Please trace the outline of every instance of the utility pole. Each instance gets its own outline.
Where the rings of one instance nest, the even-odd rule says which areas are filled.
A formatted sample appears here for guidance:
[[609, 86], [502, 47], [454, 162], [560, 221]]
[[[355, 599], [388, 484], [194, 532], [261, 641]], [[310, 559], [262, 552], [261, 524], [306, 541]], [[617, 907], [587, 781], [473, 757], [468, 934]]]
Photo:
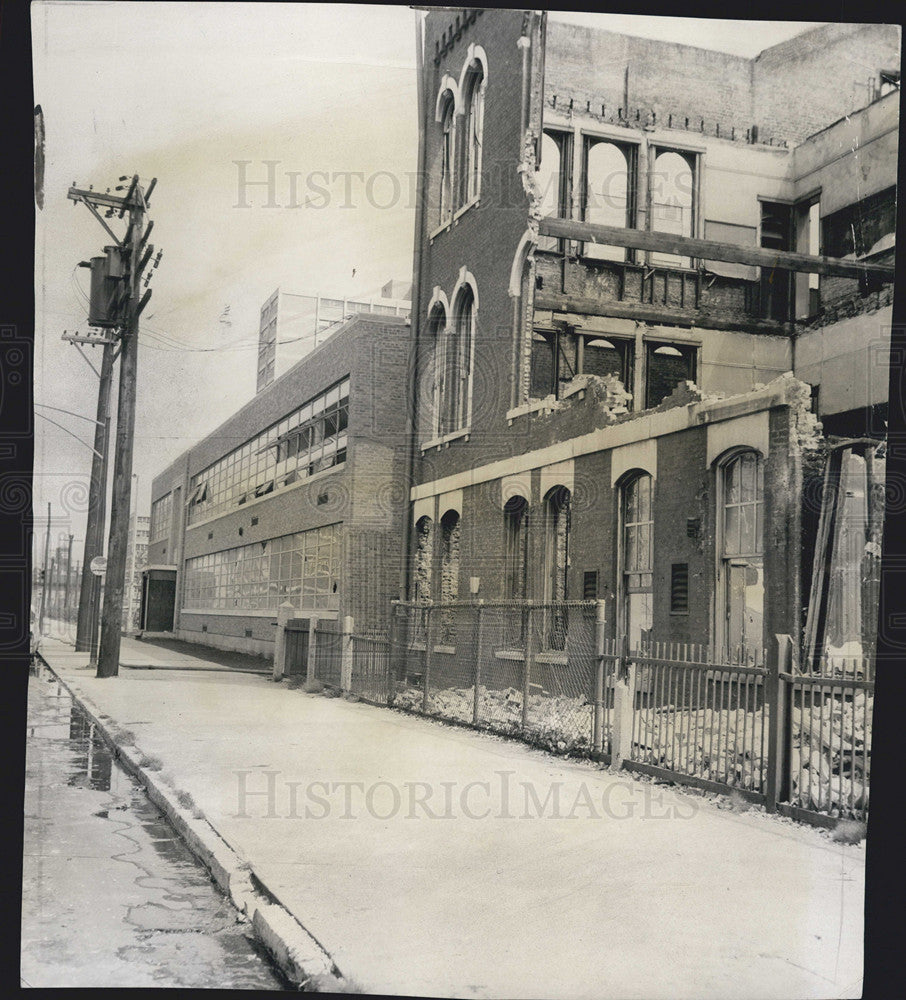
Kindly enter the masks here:
[[[154, 249], [146, 245], [151, 226], [144, 230], [147, 202], [156, 183], [155, 178], [144, 192], [136, 173], [123, 197], [70, 187], [68, 198], [86, 205], [118, 245], [107, 249], [113, 263], [106, 273], [109, 278], [122, 279], [122, 283], [108, 305], [106, 316], [94, 325], [119, 327], [120, 372], [108, 549], [97, 663], [98, 678], [118, 676], [131, 498], [139, 323], [139, 316], [152, 295], [149, 289], [140, 297], [141, 274]], [[128, 224], [124, 238], [120, 240], [98, 213], [98, 207], [106, 207], [108, 218], [118, 211], [120, 220], [128, 212]], [[95, 289], [94, 261], [92, 262], [92, 293]], [[158, 252], [155, 268], [161, 258]]]
[[106, 501], [110, 421], [109, 407], [113, 368], [115, 356], [113, 344], [104, 343], [100, 375], [91, 477], [89, 487], [89, 505], [80, 589], [76, 642], [76, 651], [85, 651], [90, 648], [92, 635], [96, 635], [99, 610], [98, 603], [100, 591], [98, 578], [91, 572], [90, 563], [93, 558], [102, 554], [106, 512]]
[[51, 502], [47, 503], [48, 511], [43, 565], [42, 594], [41, 606], [39, 618], [39, 635], [43, 635], [45, 612], [47, 601], [49, 551], [50, 543], [51, 517]]
[[73, 534], [68, 535], [68, 543], [66, 567], [66, 574], [64, 582], [64, 612], [63, 616], [65, 622], [69, 623], [70, 596], [72, 561]]

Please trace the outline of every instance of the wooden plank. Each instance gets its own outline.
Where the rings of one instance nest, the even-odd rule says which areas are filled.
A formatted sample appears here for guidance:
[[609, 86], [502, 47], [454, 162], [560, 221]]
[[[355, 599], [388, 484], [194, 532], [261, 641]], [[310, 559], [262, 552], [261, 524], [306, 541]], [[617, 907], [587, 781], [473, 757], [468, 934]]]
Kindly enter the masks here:
[[639, 304], [537, 291], [534, 296], [534, 309], [605, 317], [630, 319], [657, 324], [705, 328], [717, 330], [763, 333], [789, 337], [793, 331], [792, 324], [775, 320], [748, 318], [734, 319], [700, 310], [692, 310], [654, 305]]
[[892, 265], [883, 265], [748, 246], [743, 246], [652, 231], [647, 231], [548, 217], [540, 220], [539, 229], [540, 235], [635, 249], [662, 252], [688, 257], [851, 278], [870, 276], [893, 283], [896, 268]]

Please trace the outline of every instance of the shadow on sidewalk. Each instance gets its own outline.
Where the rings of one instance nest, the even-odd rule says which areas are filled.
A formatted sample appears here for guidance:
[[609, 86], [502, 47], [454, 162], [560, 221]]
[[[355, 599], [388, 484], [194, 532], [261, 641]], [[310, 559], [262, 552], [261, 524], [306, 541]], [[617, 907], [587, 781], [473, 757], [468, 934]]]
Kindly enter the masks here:
[[207, 663], [212, 663], [225, 667], [243, 671], [268, 675], [272, 674], [272, 664], [266, 657], [235, 651], [224, 650], [176, 639], [146, 638], [139, 636], [131, 636], [134, 642], [199, 659]]

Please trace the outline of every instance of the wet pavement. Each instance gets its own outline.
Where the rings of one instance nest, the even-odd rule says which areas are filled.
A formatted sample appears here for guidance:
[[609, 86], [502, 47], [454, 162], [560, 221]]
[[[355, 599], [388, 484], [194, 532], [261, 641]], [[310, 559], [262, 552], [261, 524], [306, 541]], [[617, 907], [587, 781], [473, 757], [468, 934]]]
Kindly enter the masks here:
[[29, 679], [26, 771], [21, 966], [23, 987], [193, 987], [277, 990], [288, 988], [252, 938], [250, 924], [233, 908], [134, 779], [113, 758], [107, 745], [50, 672], [40, 664]]

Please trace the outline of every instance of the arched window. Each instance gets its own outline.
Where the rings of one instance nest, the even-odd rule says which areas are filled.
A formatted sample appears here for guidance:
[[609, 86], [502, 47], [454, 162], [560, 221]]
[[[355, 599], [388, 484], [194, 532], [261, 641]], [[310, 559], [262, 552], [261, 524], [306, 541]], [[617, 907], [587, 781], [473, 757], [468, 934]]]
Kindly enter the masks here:
[[467, 203], [479, 197], [481, 185], [482, 145], [484, 109], [485, 81], [481, 63], [476, 61], [467, 72], [463, 92], [465, 103], [465, 114], [463, 144], [463, 179], [462, 202]]
[[447, 320], [446, 311], [441, 303], [437, 303], [432, 309], [429, 316], [426, 341], [426, 353], [423, 376], [420, 383], [421, 432], [424, 440], [435, 436], [439, 429], [440, 396], [443, 371], [443, 353]]
[[[632, 195], [635, 186], [633, 180], [637, 150], [610, 141], [589, 137], [585, 145], [583, 217], [587, 222], [622, 228], [633, 225], [634, 208]], [[583, 246], [585, 256], [601, 259], [622, 261], [626, 259], [626, 248], [587, 243]]]
[[623, 484], [620, 491], [620, 504], [621, 628], [628, 637], [631, 648], [636, 649], [647, 640], [653, 623], [653, 517], [652, 510], [653, 480], [649, 474], [641, 472], [631, 475]]
[[[541, 199], [540, 210], [542, 217], [569, 218], [570, 187], [571, 143], [571, 133], [547, 130], [542, 134], [540, 159], [536, 179]], [[561, 247], [561, 240], [555, 237], [540, 236], [537, 244], [539, 249], [558, 251]]]
[[[440, 577], [440, 598], [443, 605], [457, 600], [459, 591], [460, 548], [461, 524], [459, 512], [449, 509], [441, 519], [441, 554]], [[441, 645], [455, 645], [456, 640], [455, 617], [455, 608], [443, 606], [440, 612], [439, 633], [438, 640]]]
[[[656, 155], [653, 172], [650, 179], [651, 191], [651, 230], [688, 237], [695, 236], [694, 204], [695, 178], [694, 170], [695, 160], [694, 155], [665, 149]], [[669, 266], [690, 267], [692, 263], [690, 258], [671, 254], [651, 251], [649, 258], [650, 263]]]
[[504, 541], [505, 599], [521, 601], [527, 598], [527, 581], [528, 503], [522, 495], [509, 498], [504, 507]]
[[763, 461], [754, 450], [742, 450], [732, 454], [718, 466], [720, 514], [719, 518], [720, 588], [719, 631], [722, 635], [723, 652], [734, 662], [750, 662], [759, 660], [763, 643]]
[[415, 530], [416, 538], [412, 597], [415, 602], [420, 602], [432, 600], [433, 537], [433, 520], [426, 514], [417, 521]]
[[567, 600], [567, 576], [569, 560], [570, 490], [563, 486], [558, 486], [549, 491], [545, 499], [544, 510], [544, 582], [543, 598], [546, 605], [555, 604], [545, 610], [543, 634], [547, 648], [557, 650], [565, 648], [566, 628], [566, 610], [556, 604]]
[[452, 217], [454, 194], [455, 125], [455, 108], [453, 95], [447, 91], [441, 106], [441, 135], [438, 203], [439, 207], [438, 225], [442, 225]]
[[440, 391], [440, 434], [455, 432], [468, 425], [474, 328], [474, 295], [470, 287], [465, 285], [455, 300], [453, 322], [446, 334], [443, 355], [443, 366]]

